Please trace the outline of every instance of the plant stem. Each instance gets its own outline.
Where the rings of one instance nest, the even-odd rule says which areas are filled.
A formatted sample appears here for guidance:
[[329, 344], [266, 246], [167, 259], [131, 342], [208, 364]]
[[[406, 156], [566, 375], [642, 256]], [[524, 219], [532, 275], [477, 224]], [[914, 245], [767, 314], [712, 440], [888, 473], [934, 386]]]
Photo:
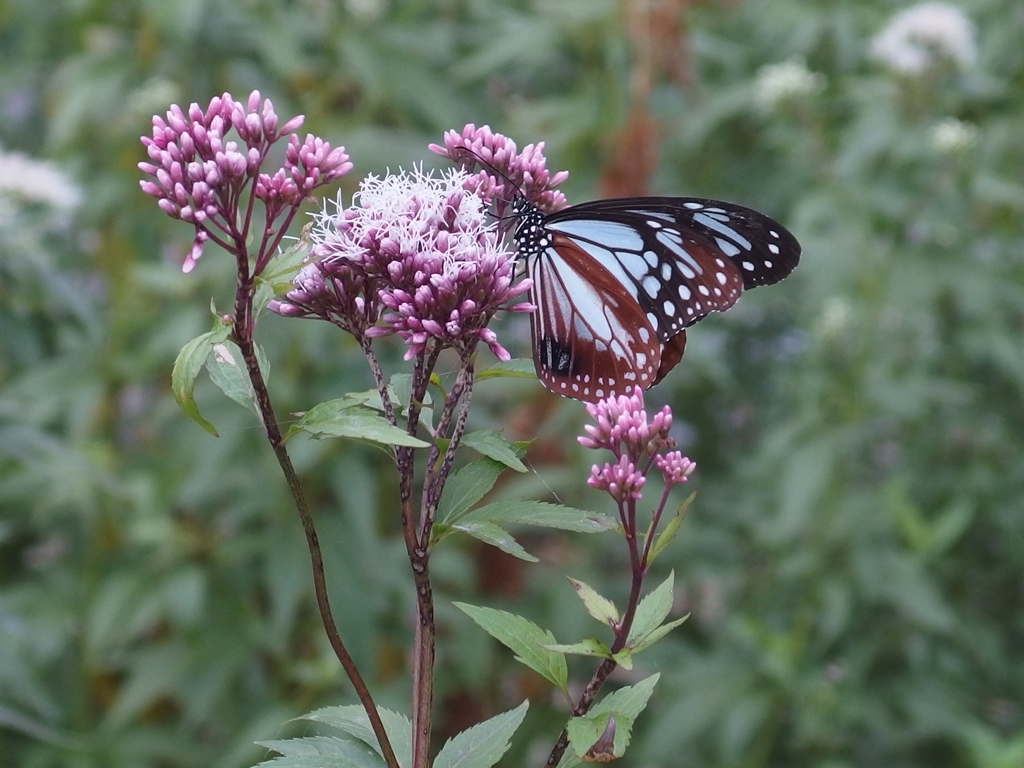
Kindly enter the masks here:
[[233, 340], [238, 344], [243, 356], [267, 437], [284, 475], [303, 527], [311, 560], [314, 588], [319, 612], [331, 646], [349, 678], [366, 712], [372, 729], [377, 739], [384, 759], [389, 768], [400, 768], [381, 719], [368, 688], [342, 641], [331, 610], [326, 585], [322, 553], [314, 523], [298, 477], [284, 443], [280, 429], [258, 361], [252, 337], [252, 311], [253, 283], [248, 274], [248, 260], [246, 256], [244, 270], [242, 265], [243, 259], [239, 258], [239, 271], [234, 310]]
[[[639, 601], [646, 570], [646, 555], [642, 558], [639, 550], [636, 529], [636, 500], [629, 499], [624, 510], [620, 503], [620, 519], [623, 524], [629, 549], [631, 568], [631, 590], [623, 616], [615, 630], [615, 635], [610, 650], [613, 654], [622, 650], [626, 645]], [[597, 668], [572, 711], [572, 717], [584, 716], [589, 710], [608, 677], [618, 665], [612, 658], [605, 658]], [[545, 764], [545, 768], [554, 768], [561, 759], [569, 743], [567, 731], [563, 729]]]
[[[407, 447], [397, 447], [396, 454], [400, 480], [401, 521], [417, 597], [414, 633], [412, 714], [413, 739], [412, 752], [412, 768], [428, 768], [431, 726], [433, 670], [435, 657], [434, 610], [429, 572], [429, 550], [419, 540], [413, 502], [413, 484], [415, 469], [414, 449]], [[408, 434], [415, 435], [429, 381], [440, 352], [439, 346], [430, 345], [415, 358], [406, 427]]]

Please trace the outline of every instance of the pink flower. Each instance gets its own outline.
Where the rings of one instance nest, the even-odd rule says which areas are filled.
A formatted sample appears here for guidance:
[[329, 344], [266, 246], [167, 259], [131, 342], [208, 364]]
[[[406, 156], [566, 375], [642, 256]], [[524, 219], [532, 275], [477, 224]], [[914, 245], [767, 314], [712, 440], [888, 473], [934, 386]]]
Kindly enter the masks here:
[[673, 443], [668, 436], [672, 421], [671, 409], [666, 405], [649, 420], [644, 409], [643, 390], [637, 386], [631, 394], [614, 396], [586, 405], [587, 411], [596, 424], [583, 426], [588, 435], [577, 438], [580, 444], [587, 448], [610, 450], [617, 457], [626, 455], [635, 460], [645, 454], [651, 455]]
[[685, 482], [697, 465], [677, 451], [662, 452], [676, 444], [668, 435], [672, 422], [671, 408], [666, 406], [649, 418], [644, 408], [643, 391], [637, 386], [631, 393], [609, 397], [585, 406], [594, 423], [583, 426], [587, 434], [578, 438], [579, 443], [586, 448], [611, 451], [619, 463], [593, 467], [587, 484], [606, 491], [619, 502], [640, 498], [640, 491], [646, 481], [646, 473], [652, 464], [661, 471], [666, 485], [666, 492], [675, 485]]
[[[157, 198], [159, 207], [170, 216], [194, 225], [197, 234], [182, 269], [191, 272], [210, 236], [223, 237], [224, 241], [245, 242], [249, 220], [243, 209], [243, 191], [255, 180], [251, 193], [265, 204], [266, 231], [271, 231], [274, 220], [287, 210], [295, 208], [315, 188], [335, 180], [353, 167], [343, 147], [336, 148], [309, 134], [301, 145], [296, 135], [290, 135], [284, 167], [271, 175], [260, 171], [272, 145], [301, 126], [304, 117], [294, 117], [280, 127], [272, 103], [253, 90], [245, 104], [236, 101], [227, 93], [213, 98], [205, 111], [193, 102], [187, 113], [173, 104], [164, 119], [154, 115], [152, 136], [140, 138], [151, 161], [139, 163], [139, 169], [152, 178], [140, 181], [142, 192]], [[233, 129], [239, 141], [229, 141], [226, 136]]]
[[[496, 227], [488, 219], [483, 199], [466, 189], [466, 174], [458, 170], [440, 178], [417, 171], [363, 180], [354, 205], [346, 209], [335, 202], [336, 211], [321, 213], [311, 233], [314, 261], [299, 275], [304, 281], [270, 309], [283, 314], [322, 317], [372, 338], [397, 333], [408, 346], [407, 360], [421, 352], [430, 339], [466, 352], [482, 341], [502, 361], [510, 357], [488, 325], [499, 309], [516, 312], [533, 311], [528, 303], [503, 306], [529, 289], [529, 280], [515, 281], [513, 255], [502, 248]], [[309, 270], [319, 270], [320, 282], [311, 279]]]
[[[546, 159], [543, 154], [544, 142], [528, 145], [519, 153], [514, 141], [500, 134], [492, 132], [488, 125], [477, 129], [474, 124], [467, 124], [461, 132], [449, 131], [444, 135], [444, 146], [430, 144], [430, 150], [452, 160], [469, 173], [479, 168], [483, 169], [466, 180], [467, 187], [486, 199], [495, 202], [497, 216], [501, 214], [517, 192], [543, 212], [551, 212], [566, 207], [565, 195], [554, 189], [568, 178], [568, 171], [559, 171], [553, 175], [546, 169]], [[509, 183], [514, 189], [506, 188]]]

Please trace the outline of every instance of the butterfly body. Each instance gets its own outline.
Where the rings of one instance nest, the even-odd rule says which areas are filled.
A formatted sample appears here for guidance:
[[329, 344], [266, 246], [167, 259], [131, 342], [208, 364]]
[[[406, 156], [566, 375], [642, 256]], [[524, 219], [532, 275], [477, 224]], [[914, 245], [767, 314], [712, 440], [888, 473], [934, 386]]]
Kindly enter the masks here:
[[769, 217], [739, 205], [698, 198], [649, 197], [597, 200], [545, 214], [520, 196], [513, 201], [513, 215], [518, 218], [512, 240], [532, 282], [531, 299], [538, 309], [530, 316], [537, 376], [548, 389], [569, 397], [589, 401], [656, 384], [680, 361], [685, 345], [685, 329], [710, 313], [730, 309], [744, 289], [774, 283], [786, 277], [799, 261], [800, 245], [788, 231]]

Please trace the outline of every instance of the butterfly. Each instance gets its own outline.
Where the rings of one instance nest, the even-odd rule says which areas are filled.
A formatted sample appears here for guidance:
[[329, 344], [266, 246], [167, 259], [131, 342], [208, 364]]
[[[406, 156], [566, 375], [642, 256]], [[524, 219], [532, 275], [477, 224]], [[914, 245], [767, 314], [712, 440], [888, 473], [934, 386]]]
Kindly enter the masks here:
[[657, 384], [682, 359], [686, 338], [685, 329], [711, 313], [729, 310], [744, 289], [776, 283], [789, 275], [799, 262], [801, 247], [793, 235], [773, 219], [743, 206], [709, 199], [672, 197], [640, 197], [592, 201], [545, 214], [519, 193], [512, 201], [513, 243], [533, 283], [530, 298], [537, 308], [530, 318], [537, 377], [551, 392], [589, 402]]

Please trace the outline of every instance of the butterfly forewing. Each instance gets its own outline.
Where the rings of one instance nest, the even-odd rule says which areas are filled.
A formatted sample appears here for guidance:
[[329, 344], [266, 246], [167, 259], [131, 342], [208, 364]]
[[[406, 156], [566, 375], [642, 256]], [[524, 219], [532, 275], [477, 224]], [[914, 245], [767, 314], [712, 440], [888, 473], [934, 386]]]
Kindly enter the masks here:
[[653, 384], [659, 368], [661, 345], [641, 308], [629, 295], [615, 276], [568, 239], [555, 234], [549, 247], [527, 262], [527, 271], [533, 281], [532, 298], [538, 309], [531, 316], [535, 364], [538, 376], [551, 391], [577, 399], [592, 401], [638, 386], [645, 389]]
[[661, 341], [665, 341], [711, 312], [726, 310], [734, 304], [744, 285], [737, 267], [701, 234], [679, 228], [654, 212], [646, 212], [641, 225], [637, 225], [635, 213], [625, 210], [611, 210], [602, 219], [548, 217], [546, 228], [548, 232], [561, 234], [570, 239], [617, 278], [624, 288], [642, 308]]
[[772, 219], [750, 208], [720, 201], [700, 198], [646, 197], [590, 201], [564, 209], [545, 218], [545, 225], [550, 226], [562, 219], [582, 219], [603, 221], [611, 217], [631, 223], [645, 239], [650, 240], [650, 222], [656, 222], [685, 233], [698, 235], [722, 256], [727, 257], [739, 269], [745, 289], [775, 283], [789, 275], [799, 262], [800, 245], [791, 233]]

